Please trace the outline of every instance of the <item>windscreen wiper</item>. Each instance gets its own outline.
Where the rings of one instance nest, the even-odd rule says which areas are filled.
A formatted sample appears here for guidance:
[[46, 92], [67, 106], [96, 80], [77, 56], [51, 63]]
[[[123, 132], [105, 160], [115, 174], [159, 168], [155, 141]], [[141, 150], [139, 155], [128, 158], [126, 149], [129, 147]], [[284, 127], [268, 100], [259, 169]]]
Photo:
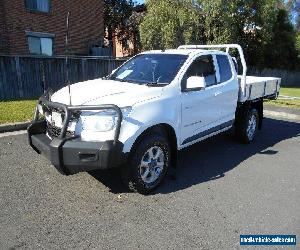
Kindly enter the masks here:
[[154, 82], [150, 82], [146, 84], [146, 86], [153, 87], [163, 87], [167, 85], [169, 84], [167, 84], [163, 83], [165, 84], [161, 83]]

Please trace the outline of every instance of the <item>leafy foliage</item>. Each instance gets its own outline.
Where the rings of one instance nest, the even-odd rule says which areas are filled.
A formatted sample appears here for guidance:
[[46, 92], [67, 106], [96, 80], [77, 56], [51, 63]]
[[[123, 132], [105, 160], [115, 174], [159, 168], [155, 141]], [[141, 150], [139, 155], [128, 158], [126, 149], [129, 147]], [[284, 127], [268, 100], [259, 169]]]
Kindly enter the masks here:
[[107, 32], [107, 39], [111, 40], [116, 37], [120, 42], [126, 42], [129, 40], [134, 44], [133, 54], [137, 53], [140, 49], [141, 45], [140, 46], [139, 26], [142, 21], [145, 14], [144, 11], [144, 5], [135, 6], [133, 0], [105, 0], [104, 19], [104, 26]]
[[268, 67], [277, 68], [287, 68], [294, 69], [297, 64], [297, 53], [295, 43], [295, 31], [292, 25], [289, 20], [288, 12], [284, 9], [280, 9], [277, 14], [276, 22], [273, 27], [273, 35], [271, 40], [268, 44], [270, 49], [265, 51], [265, 55], [267, 60], [264, 64]]
[[203, 35], [203, 19], [201, 14], [197, 8], [193, 4], [191, 0], [149, 0], [147, 3], [147, 14], [144, 20], [140, 26], [141, 40], [144, 49], [152, 49], [157, 48], [162, 49], [178, 47], [181, 44], [190, 44], [194, 42], [203, 40], [202, 33]]
[[298, 61], [300, 61], [300, 32], [298, 32], [296, 36], [296, 48], [298, 56]]
[[104, 3], [105, 8], [104, 9], [104, 27], [107, 28], [108, 35], [108, 39], [111, 40], [114, 35], [121, 37], [127, 33], [128, 27], [128, 20], [132, 14], [133, 10], [134, 2], [131, 0], [105, 0]]
[[293, 20], [295, 21], [296, 31], [299, 32], [300, 32], [300, 1], [298, 0], [287, 0], [286, 3], [286, 7], [288, 11], [289, 11], [291, 15]]
[[248, 64], [259, 68], [266, 67], [283, 67], [293, 69], [295, 65], [296, 52], [295, 47], [295, 36], [294, 29], [290, 22], [285, 2], [280, 0], [233, 0], [229, 1], [221, 0], [177, 0], [173, 1], [169, 0], [149, 0], [146, 2], [148, 12], [140, 26], [140, 32], [142, 45], [144, 49], [156, 49], [175, 48], [181, 44], [207, 44], [230, 43], [240, 43], [245, 50], [245, 54]]
[[134, 46], [134, 50], [133, 53], [136, 54], [141, 48], [141, 44], [140, 37], [139, 26], [143, 20], [145, 15], [145, 12], [143, 11], [139, 12], [134, 10], [129, 18], [127, 23], [128, 25], [128, 30], [129, 34], [132, 34], [130, 38], [134, 40], [132, 42]]

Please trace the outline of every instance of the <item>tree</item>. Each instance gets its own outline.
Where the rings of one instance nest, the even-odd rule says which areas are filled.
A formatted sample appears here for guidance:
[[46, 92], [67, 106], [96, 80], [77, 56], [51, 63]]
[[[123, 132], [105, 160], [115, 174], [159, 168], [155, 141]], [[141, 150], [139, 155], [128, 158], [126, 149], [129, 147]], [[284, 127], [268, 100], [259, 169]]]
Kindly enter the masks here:
[[190, 44], [194, 42], [203, 42], [202, 33], [203, 35], [203, 18], [196, 5], [194, 5], [192, 0], [150, 0], [146, 2], [147, 10], [147, 14], [140, 26], [140, 31], [141, 41], [144, 49], [158, 49], [175, 48], [182, 44]]
[[141, 50], [141, 44], [140, 37], [139, 26], [142, 22], [146, 14], [146, 8], [144, 4], [139, 5], [135, 6], [131, 16], [129, 17], [128, 22], [128, 32], [133, 35], [131, 35], [132, 42], [134, 46], [134, 49], [133, 54], [135, 54], [139, 51]]
[[295, 64], [295, 33], [283, 0], [232, 0], [230, 1], [218, 0], [213, 1], [209, 0], [178, 0], [174, 1], [168, 0], [147, 0], [148, 13], [140, 26], [141, 41], [144, 49], [155, 49], [174, 48], [181, 44], [213, 44], [236, 43], [242, 45], [248, 65], [258, 68], [271, 67], [282, 67], [293, 68]]
[[295, 31], [293, 26], [290, 21], [288, 13], [286, 9], [280, 9], [278, 12], [275, 24], [273, 28], [273, 35], [271, 40], [268, 44], [269, 49], [265, 53], [267, 60], [264, 65], [271, 68], [277, 68], [294, 69], [297, 62], [297, 57]]
[[264, 65], [264, 52], [266, 48], [266, 44], [272, 39], [272, 29], [276, 16], [278, 0], [250, 0], [246, 1], [238, 0], [233, 0], [226, 2], [222, 0], [217, 0], [212, 2], [208, 0], [199, 0], [199, 4], [201, 4], [203, 12], [205, 13], [205, 35], [207, 43], [238, 43], [244, 48], [246, 59], [249, 65]]
[[131, 0], [105, 0], [104, 3], [104, 28], [107, 29], [107, 36], [108, 40], [112, 40], [113, 36], [121, 37], [126, 36], [128, 29], [128, 20], [132, 14], [134, 5], [134, 2]]
[[279, 0], [230, 0], [232, 1], [217, 0], [213, 1], [209, 0], [178, 0], [174, 1], [168, 0], [148, 0], [147, 5], [148, 13], [140, 26], [140, 30], [142, 43], [145, 49], [161, 48], [174, 48], [181, 44], [189, 44], [193, 43], [200, 44], [239, 43], [246, 49], [246, 56], [250, 64], [263, 64], [263, 50], [265, 46], [271, 38], [272, 25], [275, 19], [276, 13], [276, 5]]
[[298, 61], [296, 67], [300, 68], [300, 1], [298, 0], [288, 0], [286, 3], [286, 8], [289, 13], [290, 13], [291, 19], [294, 24], [296, 33], [295, 38], [295, 45], [297, 53]]
[[292, 18], [292, 21], [294, 21], [297, 32], [300, 32], [300, 1], [298, 0], [287, 0], [285, 6], [286, 8], [289, 12]]
[[298, 58], [298, 64], [300, 67], [300, 32], [298, 32], [296, 36], [296, 47]]

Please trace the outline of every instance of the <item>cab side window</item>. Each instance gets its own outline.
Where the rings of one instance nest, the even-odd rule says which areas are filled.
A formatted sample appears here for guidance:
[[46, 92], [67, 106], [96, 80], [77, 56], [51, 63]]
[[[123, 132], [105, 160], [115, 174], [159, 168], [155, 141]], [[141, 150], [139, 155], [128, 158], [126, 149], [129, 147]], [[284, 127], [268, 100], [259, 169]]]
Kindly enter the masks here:
[[206, 86], [208, 87], [213, 85], [216, 84], [216, 74], [212, 56], [210, 55], [205, 55], [195, 59], [186, 72], [182, 80], [182, 89], [186, 89], [186, 82], [189, 77], [193, 76], [197, 76], [204, 77], [206, 82]]

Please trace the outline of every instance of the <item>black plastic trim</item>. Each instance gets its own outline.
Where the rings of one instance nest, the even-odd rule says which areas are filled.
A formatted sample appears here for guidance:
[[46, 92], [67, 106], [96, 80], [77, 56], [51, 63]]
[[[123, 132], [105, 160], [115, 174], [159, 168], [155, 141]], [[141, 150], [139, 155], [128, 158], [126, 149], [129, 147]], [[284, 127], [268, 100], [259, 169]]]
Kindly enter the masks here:
[[112, 141], [98, 142], [86, 142], [76, 138], [63, 140], [56, 138], [52, 140], [47, 137], [49, 136], [43, 134], [30, 135], [31, 142], [34, 149], [39, 153], [45, 156], [57, 169], [60, 173], [68, 175], [84, 171], [107, 169], [119, 166], [126, 162], [126, 154], [122, 152], [123, 148], [123, 144], [119, 140], [116, 144]]
[[227, 122], [214, 127], [199, 133], [190, 137], [189, 137], [183, 141], [182, 145], [186, 144], [201, 138], [213, 133], [214, 133], [218, 131], [233, 125], [234, 124], [234, 120], [232, 120]]
[[[47, 109], [51, 108], [55, 108], [63, 111], [65, 114], [63, 121], [63, 124], [59, 138], [63, 140], [66, 136], [66, 134], [68, 126], [71, 116], [72, 113], [77, 111], [92, 110], [105, 110], [110, 109], [116, 111], [117, 115], [117, 124], [114, 137], [114, 142], [115, 144], [118, 140], [120, 132], [121, 124], [123, 118], [121, 109], [116, 105], [112, 104], [98, 105], [83, 105], [69, 106], [61, 103], [53, 102], [49, 101], [50, 97], [50, 91], [48, 91], [39, 99], [38, 103]], [[34, 121], [38, 121], [40, 119], [38, 110], [36, 107], [35, 118], [34, 116]]]
[[[63, 104], [49, 101], [50, 97], [50, 91], [48, 91], [39, 99], [38, 104], [40, 105], [45, 109], [58, 109], [64, 112], [63, 123], [61, 133], [58, 137], [51, 139], [46, 135], [46, 121], [40, 117], [38, 108], [36, 108], [34, 120], [27, 130], [29, 143], [30, 145], [37, 153], [45, 155], [58, 170], [64, 174], [73, 174], [82, 171], [86, 171], [98, 169], [106, 169], [121, 165], [126, 162], [126, 154], [123, 153], [123, 144], [118, 140], [119, 136], [122, 119], [122, 113], [120, 108], [115, 105], [102, 105], [86, 106], [82, 105], [74, 106], [70, 106]], [[118, 118], [114, 138], [113, 140], [101, 142], [91, 142], [83, 141], [79, 138], [75, 136], [71, 137], [66, 136], [68, 125], [71, 119], [72, 113], [84, 110], [105, 110], [108, 109], [115, 110]]]

